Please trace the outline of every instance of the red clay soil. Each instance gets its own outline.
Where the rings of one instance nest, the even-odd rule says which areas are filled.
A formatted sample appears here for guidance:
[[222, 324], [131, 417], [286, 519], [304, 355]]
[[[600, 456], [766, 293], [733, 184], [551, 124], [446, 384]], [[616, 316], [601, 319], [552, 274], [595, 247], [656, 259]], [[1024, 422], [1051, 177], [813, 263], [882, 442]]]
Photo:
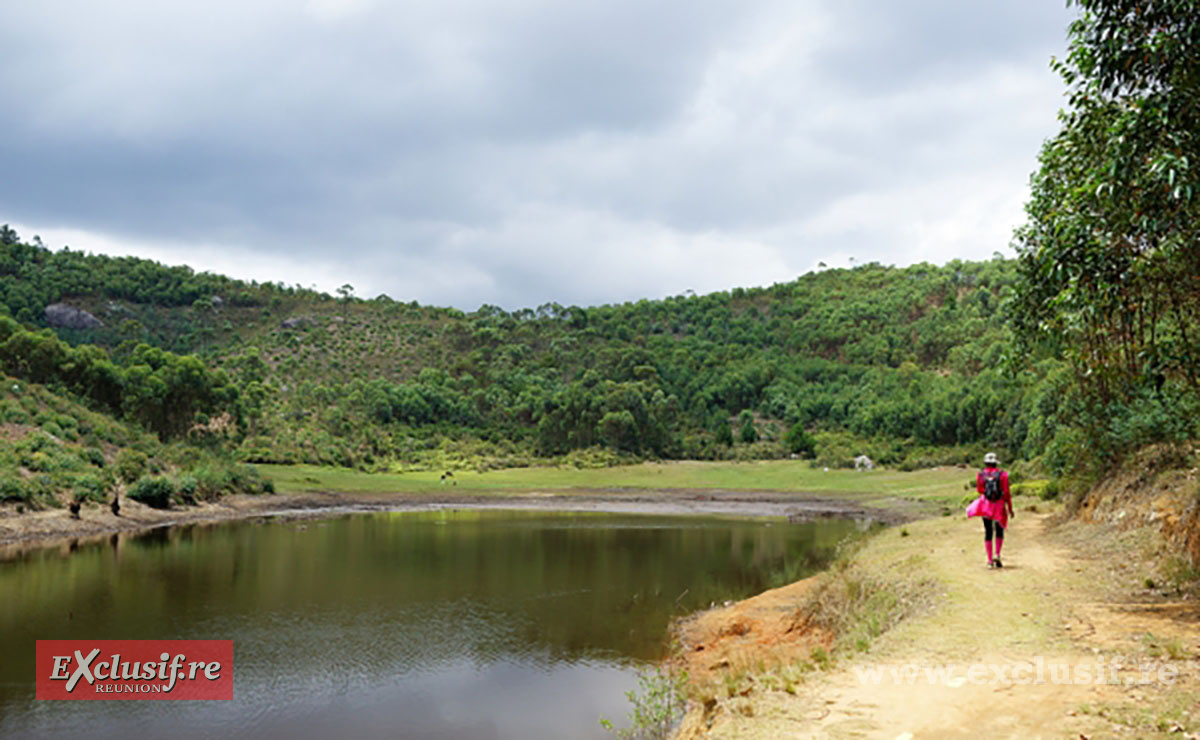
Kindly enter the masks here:
[[817, 580], [813, 577], [771, 590], [745, 600], [712, 609], [687, 618], [677, 626], [676, 632], [681, 648], [677, 666], [685, 670], [693, 681], [703, 681], [722, 672], [736, 673], [742, 670], [760, 670], [807, 659], [815, 647], [829, 648], [834, 637], [830, 632], [810, 625], [801, 609], [807, 594]]

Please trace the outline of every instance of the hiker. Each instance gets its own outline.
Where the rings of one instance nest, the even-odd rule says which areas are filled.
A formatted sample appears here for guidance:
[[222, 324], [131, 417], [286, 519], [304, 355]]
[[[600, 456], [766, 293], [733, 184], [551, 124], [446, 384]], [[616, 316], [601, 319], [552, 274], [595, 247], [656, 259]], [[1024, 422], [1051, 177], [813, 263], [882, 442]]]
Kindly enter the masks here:
[[[967, 517], [978, 516], [983, 517], [985, 545], [988, 559], [988, 567], [1003, 568], [1000, 554], [1009, 518], [1015, 516], [1012, 504], [1008, 473], [1000, 468], [996, 453], [990, 452], [985, 455], [983, 468], [977, 475], [977, 490], [981, 496], [967, 507]], [[993, 536], [995, 540], [995, 548], [993, 556]]]

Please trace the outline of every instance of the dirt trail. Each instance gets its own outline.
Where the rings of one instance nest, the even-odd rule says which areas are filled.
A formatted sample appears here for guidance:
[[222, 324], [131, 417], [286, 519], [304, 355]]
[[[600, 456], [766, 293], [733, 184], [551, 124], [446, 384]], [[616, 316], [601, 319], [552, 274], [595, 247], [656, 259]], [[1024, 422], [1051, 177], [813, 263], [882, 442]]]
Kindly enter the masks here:
[[[827, 672], [812, 674], [791, 691], [764, 690], [730, 701], [724, 711], [710, 712], [708, 729], [685, 726], [683, 734], [695, 737], [900, 738], [983, 737], [1059, 738], [1140, 737], [1173, 730], [1173, 737], [1190, 737], [1200, 723], [1200, 613], [1194, 602], [1139, 604], [1129, 591], [1116, 603], [1105, 559], [1080, 557], [1050, 525], [1047, 516], [1019, 512], [1004, 550], [1004, 570], [987, 569], [978, 524], [951, 517], [908, 525], [913, 536], [900, 538], [892, 530], [879, 536], [892, 539], [868, 552], [891, 558], [924, 551], [929, 568], [944, 587], [933, 610], [907, 621], [880, 637], [865, 654], [843, 660]], [[1169, 684], [1157, 681], [1162, 664], [1179, 675]], [[1138, 664], [1156, 666], [1149, 683]], [[1175, 659], [1155, 649], [1155, 645], [1169, 644]], [[1061, 682], [1063, 669], [1079, 684]]]

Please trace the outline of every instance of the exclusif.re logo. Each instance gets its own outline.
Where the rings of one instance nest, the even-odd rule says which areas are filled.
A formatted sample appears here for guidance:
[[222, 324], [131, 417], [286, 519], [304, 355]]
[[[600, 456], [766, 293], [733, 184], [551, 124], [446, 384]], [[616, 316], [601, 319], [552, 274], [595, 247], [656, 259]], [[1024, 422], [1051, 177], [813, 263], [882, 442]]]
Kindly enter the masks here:
[[232, 640], [38, 640], [36, 646], [36, 697], [40, 700], [154, 699], [217, 700], [232, 700]]

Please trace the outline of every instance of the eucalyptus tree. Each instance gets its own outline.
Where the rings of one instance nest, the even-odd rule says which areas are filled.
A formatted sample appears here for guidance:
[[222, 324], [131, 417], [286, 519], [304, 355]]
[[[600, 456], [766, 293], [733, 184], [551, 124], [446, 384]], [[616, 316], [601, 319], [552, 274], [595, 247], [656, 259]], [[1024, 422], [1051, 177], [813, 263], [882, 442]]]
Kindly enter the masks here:
[[1068, 55], [1052, 64], [1068, 86], [1067, 105], [1060, 114], [1061, 132], [1044, 143], [1027, 208], [1028, 221], [1016, 234], [1021, 276], [1013, 306], [1016, 326], [1026, 345], [1061, 352], [1073, 367], [1086, 411], [1101, 424], [1132, 404], [1157, 403], [1160, 407], [1192, 402], [1200, 395], [1200, 112], [1200, 3], [1195, 0], [1072, 0], [1081, 13], [1070, 26]]

